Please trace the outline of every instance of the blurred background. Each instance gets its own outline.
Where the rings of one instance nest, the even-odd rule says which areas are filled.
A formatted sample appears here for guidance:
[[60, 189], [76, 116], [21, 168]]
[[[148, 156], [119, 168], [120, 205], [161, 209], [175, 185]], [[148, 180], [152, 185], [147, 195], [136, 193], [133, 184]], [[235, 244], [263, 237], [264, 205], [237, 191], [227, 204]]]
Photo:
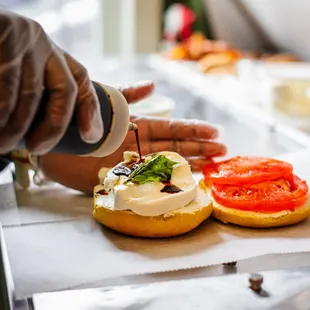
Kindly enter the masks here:
[[310, 146], [310, 41], [308, 37], [310, 6], [309, 0], [170, 0], [0, 0], [0, 6], [37, 20], [56, 43], [75, 57], [88, 68], [92, 79], [112, 84], [148, 79], [154, 80], [158, 89], [151, 98], [131, 107], [132, 113], [176, 117], [197, 118], [220, 124], [223, 129], [223, 138], [229, 147], [229, 155], [246, 154], [273, 156]]

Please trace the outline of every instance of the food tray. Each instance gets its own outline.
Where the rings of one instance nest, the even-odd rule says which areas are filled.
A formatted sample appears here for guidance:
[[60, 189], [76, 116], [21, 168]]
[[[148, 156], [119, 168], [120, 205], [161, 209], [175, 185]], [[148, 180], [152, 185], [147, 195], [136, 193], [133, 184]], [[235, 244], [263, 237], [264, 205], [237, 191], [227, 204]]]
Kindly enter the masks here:
[[248, 274], [243, 274], [209, 278], [153, 283], [140, 285], [112, 287], [88, 290], [78, 290], [34, 295], [33, 300], [34, 310], [66, 310], [70, 309], [79, 310], [89, 310], [93, 309], [108, 310], [142, 309], [146, 310], [165, 309], [175, 309], [179, 310], [198, 309], [223, 310], [261, 310], [265, 309], [298, 310], [310, 310], [310, 296], [309, 292], [310, 282], [310, 267], [297, 270], [265, 272], [257, 276], [263, 276], [263, 282], [260, 290], [251, 290], [249, 279], [255, 276]]
[[250, 103], [248, 98], [244, 97], [240, 84], [236, 76], [227, 76], [207, 75], [199, 72], [195, 66], [190, 66], [185, 62], [166, 59], [160, 55], [153, 55], [148, 58], [147, 64], [150, 68], [163, 76], [166, 80], [187, 90], [193, 94], [203, 99], [204, 101], [217, 107], [228, 113], [240, 121], [249, 125], [253, 122], [259, 121], [268, 127], [270, 132], [276, 132], [294, 140], [305, 147], [310, 147], [310, 135], [298, 129], [293, 126], [289, 126], [284, 120], [274, 115], [268, 111], [256, 105]]
[[0, 309], [3, 310], [13, 310], [14, 300], [14, 287], [12, 275], [10, 266], [7, 254], [2, 227], [0, 223]]

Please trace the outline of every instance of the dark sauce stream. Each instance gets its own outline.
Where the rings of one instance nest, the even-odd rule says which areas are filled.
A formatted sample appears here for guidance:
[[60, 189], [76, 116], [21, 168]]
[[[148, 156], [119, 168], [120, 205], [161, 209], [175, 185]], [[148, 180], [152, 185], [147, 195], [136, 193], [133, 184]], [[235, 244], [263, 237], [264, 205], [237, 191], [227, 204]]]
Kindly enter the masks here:
[[108, 191], [107, 193], [103, 188], [101, 191], [100, 189], [97, 193], [101, 195], [108, 195]]
[[137, 146], [139, 155], [139, 163], [141, 163], [145, 160], [142, 157], [140, 145], [139, 135], [139, 131], [137, 127], [136, 127], [134, 131], [135, 135], [136, 141]]
[[137, 167], [140, 163], [144, 162], [144, 160], [142, 157], [140, 143], [139, 136], [139, 132], [137, 127], [135, 127], [134, 131], [136, 140], [137, 148], [138, 148], [139, 160], [138, 162], [134, 161], [127, 163], [126, 164], [117, 166], [113, 171], [114, 174], [118, 176], [126, 176], [128, 177]]
[[[125, 164], [127, 165], [120, 165], [116, 167], [113, 171], [114, 174], [118, 176], [126, 176], [128, 177], [137, 167], [140, 163], [144, 162], [144, 160], [142, 157], [140, 144], [138, 127], [137, 129], [137, 126], [134, 130], [139, 157], [139, 161], [137, 162], [133, 162], [135, 161]], [[164, 193], [173, 194], [181, 192], [182, 190], [178, 187], [174, 185], [169, 181], [164, 183], [163, 182], [164, 186], [160, 192]]]

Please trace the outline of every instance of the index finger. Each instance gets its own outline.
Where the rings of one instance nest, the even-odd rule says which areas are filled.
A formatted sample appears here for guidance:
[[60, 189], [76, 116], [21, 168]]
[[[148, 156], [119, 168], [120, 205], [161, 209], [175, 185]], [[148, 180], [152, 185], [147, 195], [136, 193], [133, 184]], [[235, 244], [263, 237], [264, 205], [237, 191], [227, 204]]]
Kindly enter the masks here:
[[66, 130], [74, 111], [77, 94], [77, 87], [72, 75], [63, 56], [54, 50], [46, 63], [45, 72], [45, 76], [46, 80], [45, 85], [49, 93], [49, 100], [47, 103], [46, 112], [44, 118], [27, 136], [27, 148], [33, 153], [39, 155], [45, 154], [53, 148], [62, 137]]
[[116, 88], [123, 94], [129, 104], [131, 103], [135, 103], [143, 99], [144, 99], [153, 93], [155, 87], [153, 82], [149, 81], [147, 81], [141, 82], [143, 81], [130, 85], [123, 85]]
[[85, 142], [92, 143], [98, 142], [102, 138], [104, 129], [103, 128], [103, 123], [101, 115], [100, 104], [96, 92], [90, 79], [87, 72], [86, 68], [70, 55], [63, 51], [63, 54], [72, 73], [77, 83], [78, 87], [77, 113], [79, 128], [80, 133], [82, 138]]
[[219, 131], [217, 127], [207, 122], [199, 120], [177, 119], [168, 120], [166, 119], [151, 117], [144, 117], [139, 120], [134, 121], [139, 127], [142, 131], [146, 132], [147, 138], [151, 140], [193, 140], [214, 139], [219, 136]]

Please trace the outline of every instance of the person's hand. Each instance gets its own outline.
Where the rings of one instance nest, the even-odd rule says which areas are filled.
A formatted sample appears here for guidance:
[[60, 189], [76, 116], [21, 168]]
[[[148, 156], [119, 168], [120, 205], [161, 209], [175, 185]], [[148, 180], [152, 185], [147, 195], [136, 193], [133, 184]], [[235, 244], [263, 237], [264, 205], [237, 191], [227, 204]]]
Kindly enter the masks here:
[[[226, 147], [221, 143], [216, 141], [219, 133], [216, 127], [202, 121], [194, 120], [172, 120], [157, 118], [132, 116], [131, 121], [137, 124], [139, 128], [140, 143], [143, 155], [163, 151], [172, 151], [177, 152], [184, 156], [190, 163], [193, 171], [199, 171], [207, 164], [213, 161], [214, 158], [225, 155], [226, 151]], [[71, 188], [88, 193], [92, 193], [93, 187], [99, 182], [98, 175], [100, 168], [111, 168], [123, 160], [123, 151], [137, 151], [137, 147], [135, 137], [133, 132], [129, 132], [123, 144], [117, 151], [110, 155], [103, 158], [81, 157], [72, 155], [58, 154], [48, 154], [40, 158], [40, 167], [45, 175], [50, 179]]]
[[[90, 143], [96, 142], [102, 137], [103, 127], [98, 100], [85, 68], [74, 59], [55, 45], [51, 41], [40, 25], [34, 21], [4, 10], [0, 9], [0, 130], [0, 154], [5, 154], [15, 148], [18, 142], [26, 135], [26, 145], [31, 153], [41, 155], [46, 153], [54, 147], [63, 135], [70, 121], [77, 101], [77, 111], [78, 123], [81, 136], [84, 141]], [[45, 117], [34, 131], [28, 132], [31, 123], [39, 106], [43, 90], [49, 92], [49, 98]], [[137, 91], [132, 96], [132, 90], [123, 89], [126, 98], [134, 102], [140, 98]], [[139, 88], [141, 97], [152, 91], [154, 85], [148, 84]]]
[[[217, 128], [206, 122], [198, 120], [178, 119], [167, 119], [154, 117], [138, 116], [131, 116], [131, 122], [135, 123], [139, 129], [139, 136], [142, 155], [165, 151], [174, 151], [185, 157], [189, 162], [193, 171], [200, 171], [202, 167], [211, 162], [213, 158], [225, 155], [226, 151], [226, 147], [217, 140], [219, 133]], [[123, 153], [126, 151], [137, 151], [137, 146], [135, 136], [133, 132], [129, 132], [125, 140], [119, 149], [109, 156], [103, 159], [103, 167], [112, 167], [123, 160]]]
[[102, 121], [99, 117], [99, 107], [97, 99], [86, 72], [82, 66], [62, 53], [50, 40], [39, 24], [31, 20], [4, 10], [0, 10], [0, 90], [0, 153], [5, 153], [13, 149], [19, 141], [27, 132], [38, 108], [43, 90], [48, 91], [50, 95], [45, 117], [36, 129], [26, 136], [27, 147], [32, 153], [41, 154], [48, 152], [61, 138], [71, 118], [77, 98], [79, 102], [78, 108], [80, 132], [83, 139], [88, 142], [99, 140], [102, 135]]

